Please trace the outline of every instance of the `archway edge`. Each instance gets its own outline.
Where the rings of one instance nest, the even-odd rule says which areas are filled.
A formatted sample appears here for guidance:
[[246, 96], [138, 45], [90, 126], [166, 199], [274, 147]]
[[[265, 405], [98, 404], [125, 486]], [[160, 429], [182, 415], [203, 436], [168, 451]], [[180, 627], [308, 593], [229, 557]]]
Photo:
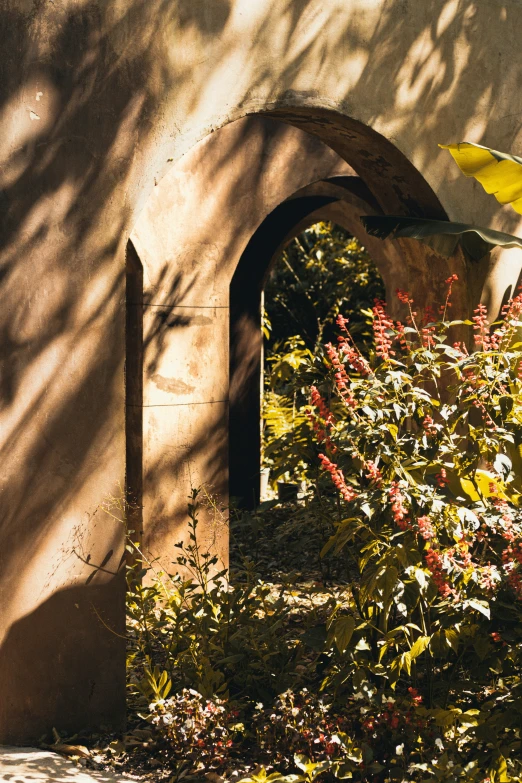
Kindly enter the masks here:
[[260, 105], [259, 101], [252, 101], [219, 116], [214, 123], [177, 134], [175, 143], [176, 149], [172, 150], [172, 140], [162, 145], [164, 155], [163, 162], [142, 189], [136, 202], [132, 225], [135, 225], [154, 187], [160, 185], [164, 177], [168, 175], [170, 167], [179, 165], [194, 147], [215, 133], [241, 120], [271, 118], [292, 126], [318, 138], [333, 150], [351, 166], [369, 188], [385, 213], [421, 216], [436, 219], [447, 219], [448, 215], [438, 196], [429, 183], [427, 175], [422, 174], [399, 145], [399, 139], [391, 140], [361, 119], [357, 119], [353, 111], [348, 112], [343, 104], [334, 106], [315, 97], [311, 99], [308, 93], [292, 91], [292, 95]]

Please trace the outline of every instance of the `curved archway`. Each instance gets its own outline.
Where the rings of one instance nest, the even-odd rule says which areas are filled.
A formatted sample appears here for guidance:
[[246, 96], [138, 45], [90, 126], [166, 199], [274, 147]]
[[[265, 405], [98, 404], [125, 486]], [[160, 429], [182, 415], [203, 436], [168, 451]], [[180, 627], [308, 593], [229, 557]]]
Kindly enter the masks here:
[[[257, 498], [259, 435], [252, 412], [259, 408], [259, 334], [256, 324], [263, 278], [279, 246], [305, 222], [331, 218], [358, 237], [380, 265], [387, 287], [410, 287], [420, 303], [426, 303], [462, 258], [447, 262], [415, 243], [380, 242], [367, 236], [357, 218], [363, 213], [396, 212], [443, 216], [442, 206], [422, 176], [389, 140], [350, 118], [323, 110], [276, 110], [234, 122], [208, 136], [181, 159], [155, 188], [133, 230], [131, 240], [143, 265], [143, 459], [138, 471], [128, 465], [127, 476], [137, 475], [142, 488], [144, 544], [153, 556], [168, 559], [172, 544], [182, 538], [187, 500], [191, 485], [207, 484], [220, 504], [227, 505], [230, 464], [233, 494]], [[212, 547], [223, 563], [227, 561], [228, 533], [210, 510], [200, 524], [203, 544]]]
[[259, 501], [261, 438], [260, 434], [262, 369], [261, 364], [262, 337], [260, 330], [262, 291], [269, 272], [286, 244], [308, 227], [319, 221], [333, 221], [367, 244], [389, 292], [392, 283], [401, 288], [404, 283], [404, 261], [392, 242], [383, 243], [367, 235], [359, 220], [360, 215], [380, 213], [380, 208], [361, 179], [353, 176], [344, 176], [315, 183], [294, 194], [268, 215], [251, 238], [238, 263], [230, 285], [230, 375], [229, 398], [229, 485], [230, 495], [239, 499], [246, 508], [255, 507]]

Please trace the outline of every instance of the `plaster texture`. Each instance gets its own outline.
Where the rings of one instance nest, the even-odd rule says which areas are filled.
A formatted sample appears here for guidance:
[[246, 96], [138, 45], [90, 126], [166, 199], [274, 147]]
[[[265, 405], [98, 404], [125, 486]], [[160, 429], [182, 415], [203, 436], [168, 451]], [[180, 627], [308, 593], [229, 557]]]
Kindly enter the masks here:
[[[338, 0], [66, 0], [52, 3], [0, 0], [0, 213], [1, 471], [0, 566], [0, 742], [32, 743], [54, 726], [61, 732], [124, 724], [123, 524], [106, 512], [111, 497], [122, 497], [126, 479], [137, 500], [133, 519], [151, 550], [166, 558], [181, 531], [183, 502], [190, 482], [208, 481], [226, 499], [229, 462], [251, 417], [258, 359], [253, 340], [245, 338], [255, 321], [260, 284], [278, 245], [316, 211], [328, 207], [355, 230], [359, 208], [354, 195], [308, 194], [328, 201], [304, 203], [303, 187], [333, 188], [335, 177], [360, 177], [367, 205], [377, 211], [462, 220], [516, 233], [520, 218], [463, 177], [436, 143], [466, 140], [521, 154], [520, 33], [522, 9], [516, 0]], [[519, 251], [496, 252], [472, 269], [459, 254], [448, 263], [409, 241], [375, 252], [390, 289], [409, 282], [422, 303], [434, 298], [447, 271], [459, 271], [455, 309], [465, 313], [480, 296], [493, 314], [520, 276]], [[226, 561], [226, 535], [216, 537], [217, 552]], [[230, 466], [245, 486], [254, 462], [242, 474]], [[204, 530], [212, 539], [214, 520], [207, 518]]]

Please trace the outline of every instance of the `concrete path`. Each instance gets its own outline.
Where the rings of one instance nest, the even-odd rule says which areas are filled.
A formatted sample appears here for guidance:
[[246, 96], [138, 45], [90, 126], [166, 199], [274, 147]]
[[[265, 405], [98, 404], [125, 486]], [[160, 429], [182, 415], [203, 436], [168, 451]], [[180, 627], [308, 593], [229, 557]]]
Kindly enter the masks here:
[[72, 762], [55, 753], [47, 751], [30, 748], [0, 746], [0, 781], [7, 781], [11, 783], [129, 783], [132, 777], [124, 777], [109, 773], [86, 770]]

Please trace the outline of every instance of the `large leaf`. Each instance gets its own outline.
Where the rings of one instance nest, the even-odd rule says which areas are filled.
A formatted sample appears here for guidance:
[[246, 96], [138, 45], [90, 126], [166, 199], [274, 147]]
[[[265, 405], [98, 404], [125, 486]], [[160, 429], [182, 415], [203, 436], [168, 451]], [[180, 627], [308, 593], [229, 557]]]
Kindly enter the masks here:
[[439, 145], [442, 149], [448, 149], [464, 176], [475, 178], [483, 187], [488, 194], [493, 194], [500, 204], [510, 204], [515, 211], [522, 215], [522, 158], [517, 157], [488, 148], [481, 145], [467, 142], [462, 142], [457, 144]]
[[486, 228], [479, 227], [469, 224], [419, 218], [399, 216], [362, 216], [361, 220], [367, 233], [380, 239], [401, 237], [415, 239], [424, 243], [443, 256], [451, 257], [459, 244], [472, 261], [478, 261], [488, 253], [494, 246], [507, 247], [518, 247], [522, 249], [522, 239], [512, 235]]
[[356, 624], [353, 616], [340, 617], [335, 623], [333, 637], [340, 654], [344, 654], [352, 637]]

